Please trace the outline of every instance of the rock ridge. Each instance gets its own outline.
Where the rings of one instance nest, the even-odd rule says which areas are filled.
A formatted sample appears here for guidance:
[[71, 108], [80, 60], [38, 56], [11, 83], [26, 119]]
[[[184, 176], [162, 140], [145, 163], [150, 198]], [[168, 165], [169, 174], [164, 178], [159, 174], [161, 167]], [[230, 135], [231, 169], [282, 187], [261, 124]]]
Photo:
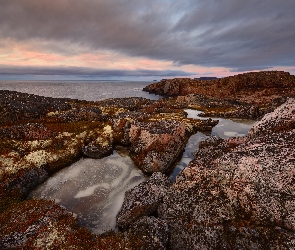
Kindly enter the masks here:
[[148, 85], [143, 90], [151, 93], [168, 97], [173, 97], [174, 102], [181, 104], [186, 107], [204, 111], [205, 116], [212, 116], [244, 118], [249, 118], [253, 119], [260, 118], [265, 114], [272, 111], [286, 101], [288, 97], [295, 97], [295, 76], [283, 71], [261, 71], [259, 72], [250, 72], [212, 80], [202, 80], [186, 78], [164, 79], [159, 82]]

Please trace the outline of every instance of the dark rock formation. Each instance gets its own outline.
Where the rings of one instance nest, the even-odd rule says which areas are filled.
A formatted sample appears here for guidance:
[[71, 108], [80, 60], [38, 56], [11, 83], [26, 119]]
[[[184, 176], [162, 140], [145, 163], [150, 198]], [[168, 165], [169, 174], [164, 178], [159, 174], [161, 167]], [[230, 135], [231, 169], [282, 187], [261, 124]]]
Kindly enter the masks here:
[[164, 174], [157, 172], [152, 175], [149, 180], [136, 186], [136, 187], [130, 190], [125, 193], [125, 198], [121, 208], [117, 216], [117, 223], [120, 228], [125, 229], [129, 226], [135, 221], [144, 216], [154, 214], [157, 210], [158, 206], [162, 201], [162, 200], [165, 195], [168, 188], [171, 184], [170, 180]]
[[102, 115], [102, 111], [97, 107], [79, 107], [69, 110], [60, 112], [52, 113], [48, 114], [52, 117], [56, 118], [58, 121], [63, 122], [70, 122], [89, 121], [105, 121], [109, 119], [109, 116], [105, 115]]
[[95, 159], [99, 159], [111, 154], [113, 150], [113, 147], [111, 143], [104, 146], [99, 143], [96, 143], [95, 141], [91, 143], [82, 147], [82, 151], [84, 156], [89, 157]]
[[128, 98], [111, 98], [96, 102], [99, 106], [106, 107], [118, 107], [123, 108], [130, 111], [135, 111], [141, 109], [154, 103], [155, 101], [140, 97], [130, 97]]
[[18, 190], [18, 191], [23, 197], [27, 195], [31, 190], [39, 185], [49, 178], [49, 174], [42, 168], [32, 168], [22, 172], [24, 173], [19, 176], [12, 181], [8, 183], [5, 183], [3, 189], [8, 191], [13, 190]]

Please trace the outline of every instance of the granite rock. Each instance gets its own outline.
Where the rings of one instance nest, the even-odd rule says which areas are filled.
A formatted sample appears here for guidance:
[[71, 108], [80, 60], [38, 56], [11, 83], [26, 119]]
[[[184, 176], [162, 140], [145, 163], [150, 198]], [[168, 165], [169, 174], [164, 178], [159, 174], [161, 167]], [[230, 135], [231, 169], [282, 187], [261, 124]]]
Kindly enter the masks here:
[[[272, 113], [267, 115], [256, 125], [262, 133], [252, 133], [248, 137], [223, 140], [216, 138], [211, 138], [204, 142], [195, 154], [196, 158], [185, 168], [177, 178], [175, 183], [169, 188], [158, 209], [159, 218], [166, 220], [169, 226], [171, 235], [169, 247], [173, 249], [288, 249], [294, 248], [295, 236], [295, 187], [294, 183], [295, 175], [295, 152], [294, 148], [295, 136], [295, 129], [287, 124], [293, 123], [293, 102], [289, 101]], [[275, 130], [276, 126], [271, 126], [273, 117], [280, 125], [284, 121], [284, 129]], [[279, 113], [283, 117], [281, 121], [276, 119]]]
[[120, 228], [125, 229], [131, 224], [135, 221], [144, 216], [150, 215], [156, 212], [159, 204], [161, 203], [164, 196], [168, 188], [171, 184], [167, 176], [159, 172], [155, 172], [157, 173], [153, 173], [149, 180], [138, 185], [125, 193], [125, 198], [121, 208], [117, 216], [117, 223]]
[[152, 250], [163, 250], [167, 249], [168, 242], [169, 238], [169, 229], [167, 224], [165, 220], [162, 220], [151, 216], [151, 217], [144, 216], [134, 223], [133, 223], [125, 234], [125, 237], [131, 241], [132, 241], [132, 238], [136, 238], [140, 237], [142, 242], [136, 249], [140, 249], [145, 250], [147, 249]]
[[113, 149], [113, 145], [114, 141], [113, 136], [113, 131], [111, 127], [110, 125], [105, 126], [101, 132], [100, 130], [95, 140], [92, 141], [86, 145], [85, 144], [82, 148], [83, 155], [88, 157], [97, 159], [102, 158], [112, 153]]
[[248, 138], [253, 138], [257, 137], [261, 135], [269, 134], [275, 132], [280, 132], [287, 131], [291, 129], [295, 129], [295, 98], [289, 98], [285, 103], [274, 110], [274, 111], [267, 114], [251, 128], [248, 134]]

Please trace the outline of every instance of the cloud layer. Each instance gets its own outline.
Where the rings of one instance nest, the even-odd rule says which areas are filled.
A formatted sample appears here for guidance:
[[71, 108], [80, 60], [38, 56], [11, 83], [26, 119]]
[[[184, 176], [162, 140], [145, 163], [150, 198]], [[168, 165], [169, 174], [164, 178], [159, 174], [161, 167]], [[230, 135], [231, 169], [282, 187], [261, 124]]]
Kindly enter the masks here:
[[[195, 65], [205, 67], [220, 67], [227, 68], [232, 71], [242, 71], [266, 69], [275, 67], [294, 66], [295, 50], [294, 46], [295, 38], [295, 0], [250, 0], [246, 1], [238, 0], [211, 0], [207, 1], [195, 0], [178, 1], [174, 0], [76, 0], [61, 0], [57, 1], [45, 0], [10, 0], [0, 2], [0, 46], [9, 43], [35, 44], [35, 48], [54, 55], [73, 56], [84, 52], [96, 54], [103, 50], [129, 58], [146, 58], [150, 60], [171, 62], [173, 67], [181, 67], [185, 65]], [[1, 64], [7, 63], [2, 58]]]
[[193, 72], [188, 72], [172, 70], [148, 70], [144, 69], [128, 70], [97, 69], [93, 68], [79, 67], [46, 67], [38, 66], [40, 67], [24, 66], [12, 66], [0, 65], [0, 75], [40, 75], [38, 76], [47, 75], [64, 76], [68, 75], [73, 76], [97, 77], [124, 77], [149, 76], [162, 77], [167, 76], [172, 77], [181, 75], [184, 76], [189, 76], [193, 74]]

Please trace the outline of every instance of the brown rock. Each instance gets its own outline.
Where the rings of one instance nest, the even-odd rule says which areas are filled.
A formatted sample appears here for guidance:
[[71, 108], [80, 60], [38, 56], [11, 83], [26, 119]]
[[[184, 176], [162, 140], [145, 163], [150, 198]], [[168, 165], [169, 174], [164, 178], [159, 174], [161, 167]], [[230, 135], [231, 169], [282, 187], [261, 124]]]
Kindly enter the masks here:
[[130, 150], [132, 159], [138, 167], [146, 173], [161, 172], [165, 172], [178, 157], [182, 152], [186, 144], [187, 140], [185, 132], [185, 126], [182, 122], [164, 120], [160, 120], [155, 122], [134, 122], [130, 128], [129, 134], [131, 146]]
[[0, 139], [29, 140], [45, 140], [53, 137], [57, 135], [57, 133], [51, 130], [41, 123], [28, 123], [26, 124], [16, 125], [9, 127], [4, 127], [0, 128]]
[[[191, 79], [187, 78], [166, 79], [156, 83], [147, 86], [142, 90], [152, 93], [165, 96], [185, 96], [193, 94], [198, 95], [203, 95], [212, 100], [228, 100], [237, 101], [242, 104], [247, 104], [252, 106], [252, 110], [245, 110], [241, 109], [239, 112], [245, 113], [246, 115], [250, 114], [249, 118], [255, 118], [259, 115], [264, 115], [263, 110], [271, 110], [285, 102], [287, 97], [295, 97], [295, 76], [291, 75], [287, 72], [279, 71], [262, 71], [260, 72], [252, 72], [226, 77], [220, 79], [208, 80]], [[192, 101], [192, 97], [176, 99], [180, 102]], [[231, 114], [236, 118], [238, 114], [235, 113]], [[262, 110], [257, 110], [259, 108]]]

